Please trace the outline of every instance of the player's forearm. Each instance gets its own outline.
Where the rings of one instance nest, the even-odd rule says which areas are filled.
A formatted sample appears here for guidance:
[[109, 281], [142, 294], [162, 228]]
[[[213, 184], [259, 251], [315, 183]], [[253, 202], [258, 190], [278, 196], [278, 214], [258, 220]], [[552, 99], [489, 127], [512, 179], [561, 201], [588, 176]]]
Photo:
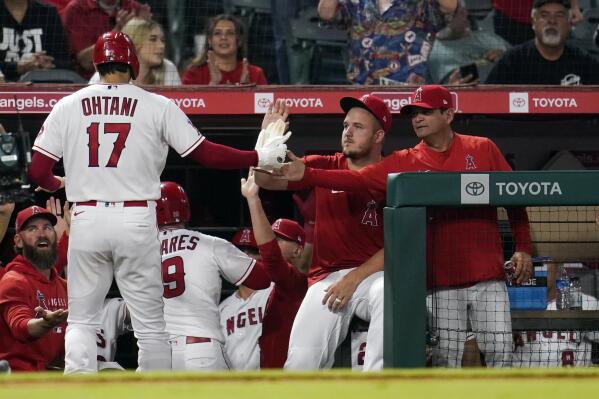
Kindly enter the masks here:
[[247, 201], [251, 219], [254, 236], [258, 245], [264, 244], [274, 240], [276, 238], [271, 226], [264, 211], [260, 198], [258, 196], [247, 198]]
[[525, 208], [517, 207], [519, 208], [506, 208], [515, 242], [515, 251], [520, 252], [524, 252], [528, 254], [532, 254], [532, 243], [530, 231], [530, 226], [527, 213]]
[[30, 319], [27, 323], [28, 334], [34, 338], [39, 338], [47, 334], [55, 325], [52, 323], [41, 318], [33, 318], [35, 319]]
[[306, 185], [312, 187], [322, 187], [336, 190], [355, 191], [363, 190], [368, 188], [368, 186], [358, 171], [352, 170], [331, 170], [317, 169], [306, 167], [302, 181]]
[[31, 182], [49, 191], [55, 191], [59, 189], [61, 185], [61, 181], [52, 174], [52, 170], [56, 162], [56, 161], [49, 157], [38, 152], [34, 152], [31, 164], [28, 170], [28, 176]]
[[205, 166], [218, 169], [236, 169], [247, 168], [251, 166], [256, 166], [258, 162], [258, 156], [256, 150], [246, 151], [237, 149], [223, 145], [217, 144], [206, 139], [192, 151], [189, 157], [195, 161]]
[[256, 184], [262, 188], [269, 190], [275, 190], [280, 191], [287, 190], [288, 185], [288, 181], [274, 178], [270, 175], [264, 173], [260, 173], [256, 172], [254, 176], [255, 176], [255, 180]]
[[365, 262], [363, 264], [356, 268], [346, 275], [346, 278], [351, 278], [355, 280], [357, 284], [358, 284], [369, 276], [377, 272], [384, 270], [384, 248], [382, 248], [374, 254]]

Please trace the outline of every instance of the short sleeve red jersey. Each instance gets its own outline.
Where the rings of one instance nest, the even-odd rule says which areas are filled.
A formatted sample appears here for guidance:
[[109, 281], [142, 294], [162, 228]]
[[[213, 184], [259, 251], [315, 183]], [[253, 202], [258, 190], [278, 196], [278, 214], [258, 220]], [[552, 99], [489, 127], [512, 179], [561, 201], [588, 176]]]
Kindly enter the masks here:
[[[379, 195], [377, 199], [369, 191], [362, 188], [354, 191], [339, 190], [316, 187], [314, 191], [316, 208], [316, 220], [314, 232], [314, 260], [309, 273], [309, 284], [319, 281], [335, 271], [359, 266], [367, 260], [383, 247], [383, 197]], [[303, 158], [307, 166], [320, 169], [339, 170], [348, 170], [347, 158], [340, 153], [330, 156], [311, 155]], [[290, 182], [288, 189], [299, 188], [301, 184]]]

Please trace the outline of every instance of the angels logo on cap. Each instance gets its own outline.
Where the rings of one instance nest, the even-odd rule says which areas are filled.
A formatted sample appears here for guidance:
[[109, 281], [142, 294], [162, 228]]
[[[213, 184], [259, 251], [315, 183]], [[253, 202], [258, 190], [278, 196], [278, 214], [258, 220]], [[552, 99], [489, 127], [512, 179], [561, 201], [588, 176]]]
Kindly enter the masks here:
[[419, 87], [414, 93], [413, 97], [413, 101], [416, 102], [421, 102], [422, 100], [422, 87]]
[[414, 91], [411, 98], [411, 103], [406, 105], [401, 108], [400, 113], [403, 115], [410, 115], [414, 108], [435, 109], [442, 109], [453, 108], [451, 93], [445, 87], [438, 85], [423, 85]]

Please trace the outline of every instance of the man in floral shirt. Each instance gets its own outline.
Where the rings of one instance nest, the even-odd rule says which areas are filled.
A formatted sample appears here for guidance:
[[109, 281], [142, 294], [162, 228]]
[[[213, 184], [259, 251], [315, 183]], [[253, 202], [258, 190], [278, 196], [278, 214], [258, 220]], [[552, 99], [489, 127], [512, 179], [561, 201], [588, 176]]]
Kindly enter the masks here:
[[348, 21], [350, 35], [349, 48], [349, 64], [347, 70], [348, 80], [354, 84], [380, 84], [404, 82], [410, 84], [424, 83], [428, 74], [426, 62], [432, 47], [435, 35], [445, 24], [445, 15], [453, 13], [457, 6], [457, 0], [319, 0], [318, 10], [320, 17], [325, 20], [333, 20], [338, 12]]

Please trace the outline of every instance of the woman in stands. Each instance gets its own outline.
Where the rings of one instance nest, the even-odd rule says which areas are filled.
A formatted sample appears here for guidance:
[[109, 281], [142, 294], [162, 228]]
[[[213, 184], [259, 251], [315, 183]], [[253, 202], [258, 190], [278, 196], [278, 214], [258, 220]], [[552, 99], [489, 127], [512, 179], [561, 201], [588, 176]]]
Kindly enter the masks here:
[[182, 75], [183, 84], [206, 84], [210, 85], [229, 84], [257, 84], [262, 85], [267, 84], [263, 69], [249, 63], [247, 57], [247, 40], [243, 24], [235, 17], [226, 14], [222, 14], [214, 17], [210, 20], [206, 34], [206, 44], [201, 54], [193, 60], [190, 66]]
[[[140, 85], [159, 85], [176, 86], [181, 85], [181, 80], [177, 68], [174, 63], [165, 58], [165, 36], [161, 25], [155, 21], [147, 19], [137, 18], [133, 18], [123, 27], [122, 32], [128, 35], [131, 39], [136, 49], [140, 65], [139, 73], [133, 83]], [[90, 78], [90, 83], [99, 83], [99, 77], [97, 72]]]

